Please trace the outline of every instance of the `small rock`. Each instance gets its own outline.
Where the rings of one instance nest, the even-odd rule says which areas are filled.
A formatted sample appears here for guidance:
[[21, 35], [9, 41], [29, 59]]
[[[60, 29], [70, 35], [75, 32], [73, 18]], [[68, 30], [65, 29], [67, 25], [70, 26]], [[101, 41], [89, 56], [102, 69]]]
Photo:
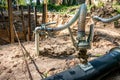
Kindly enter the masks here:
[[19, 55], [15, 55], [14, 58], [19, 58], [21, 56]]
[[57, 69], [55, 68], [51, 68], [46, 72], [54, 71]]
[[17, 64], [14, 64], [13, 67], [17, 67]]
[[46, 74], [49, 76], [56, 74], [54, 72], [54, 71], [51, 71]]
[[8, 73], [12, 73], [12, 70], [10, 69], [6, 72]]
[[4, 66], [2, 69], [2, 70], [6, 70], [8, 68]]
[[69, 65], [72, 66], [76, 65], [75, 64], [75, 61], [71, 61]]
[[3, 54], [0, 54], [0, 56], [3, 56]]

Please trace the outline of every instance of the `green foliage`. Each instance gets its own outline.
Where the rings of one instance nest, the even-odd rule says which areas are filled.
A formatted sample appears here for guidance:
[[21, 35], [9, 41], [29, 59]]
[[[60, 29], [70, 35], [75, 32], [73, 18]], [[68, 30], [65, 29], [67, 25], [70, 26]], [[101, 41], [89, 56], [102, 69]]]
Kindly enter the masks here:
[[40, 5], [40, 0], [37, 0], [36, 4], [39, 5]]
[[112, 6], [117, 12], [118, 13], [120, 14], [120, 4], [116, 3], [115, 2]]
[[118, 13], [120, 14], [120, 5], [114, 5], [113, 7], [117, 12]]
[[[56, 4], [52, 5], [54, 4], [48, 4], [48, 10], [61, 13], [61, 14], [65, 14], [66, 13], [70, 11], [68, 10], [74, 9], [79, 7], [75, 5], [73, 6], [60, 5], [54, 5]], [[72, 11], [71, 10], [70, 14], [74, 14], [76, 12]]]
[[7, 0], [0, 0], [0, 8], [7, 8]]
[[26, 0], [18, 0], [18, 4], [23, 6], [27, 5]]
[[98, 4], [98, 7], [100, 7], [104, 6], [104, 3], [100, 1]]
[[120, 15], [120, 9], [117, 9], [117, 11]]
[[48, 7], [49, 10], [52, 11], [58, 11], [56, 12], [61, 11], [65, 11], [67, 8], [67, 6], [61, 5], [54, 5], [56, 4], [52, 5], [54, 4], [49, 4]]
[[89, 13], [90, 11], [94, 6], [95, 5], [93, 5], [88, 5], [87, 7]]

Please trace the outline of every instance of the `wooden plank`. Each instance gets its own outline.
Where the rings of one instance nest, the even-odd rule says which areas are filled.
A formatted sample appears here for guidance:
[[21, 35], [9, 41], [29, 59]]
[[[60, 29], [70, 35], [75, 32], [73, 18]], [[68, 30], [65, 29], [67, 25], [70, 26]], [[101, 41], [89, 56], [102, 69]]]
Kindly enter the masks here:
[[31, 7], [32, 6], [28, 5], [28, 41], [32, 40], [31, 39]]
[[37, 6], [35, 6], [35, 26], [37, 26]]
[[21, 8], [21, 16], [22, 24], [22, 28], [24, 36], [24, 40], [26, 40], [26, 29], [24, 20], [23, 7], [22, 5]]
[[43, 10], [42, 21], [43, 24], [47, 22], [47, 0], [44, 0], [43, 6]]
[[13, 24], [13, 20], [12, 7], [12, 0], [7, 0], [8, 4], [8, 10], [9, 20], [10, 32], [10, 39], [11, 43], [14, 43], [14, 33]]

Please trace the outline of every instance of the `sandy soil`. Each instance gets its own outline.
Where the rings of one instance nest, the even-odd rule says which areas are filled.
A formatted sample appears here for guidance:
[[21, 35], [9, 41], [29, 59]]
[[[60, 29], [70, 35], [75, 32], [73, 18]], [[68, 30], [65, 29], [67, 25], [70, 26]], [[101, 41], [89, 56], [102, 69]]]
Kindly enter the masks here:
[[[79, 61], [77, 58], [73, 58], [74, 55], [76, 55], [76, 51], [73, 46], [69, 35], [66, 33], [65, 35], [61, 34], [63, 35], [56, 36], [51, 38], [51, 37], [48, 38], [40, 41], [40, 56], [38, 57], [35, 56], [35, 50], [34, 41], [28, 42], [24, 42], [23, 44], [27, 50], [33, 58], [37, 65], [40, 71], [48, 76], [49, 76], [67, 69], [76, 65], [80, 62]], [[25, 63], [22, 52], [17, 42], [14, 44], [0, 45], [0, 80], [29, 80], [27, 69]], [[87, 51], [89, 52], [87, 53], [91, 53], [94, 55], [103, 55], [109, 50], [114, 47], [119, 45], [120, 43], [120, 28], [114, 28], [114, 27], [113, 23], [110, 23], [101, 25], [101, 24], [99, 21], [97, 24], [96, 22], [95, 31], [94, 40], [92, 45], [93, 45], [91, 49]], [[36, 70], [32, 62], [28, 57], [27, 59], [31, 73], [32, 73], [33, 79], [38, 80], [42, 79]], [[116, 71], [111, 74], [110, 74], [102, 80], [120, 80], [120, 71]], [[89, 60], [93, 59], [94, 58], [90, 58]], [[88, 26], [87, 29], [88, 31]]]

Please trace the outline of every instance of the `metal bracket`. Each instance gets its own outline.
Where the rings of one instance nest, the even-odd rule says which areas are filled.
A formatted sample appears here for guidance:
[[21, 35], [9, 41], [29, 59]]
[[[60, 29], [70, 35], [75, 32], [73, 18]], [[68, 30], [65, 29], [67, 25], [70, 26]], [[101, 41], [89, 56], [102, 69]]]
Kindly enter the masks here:
[[88, 63], [86, 64], [79, 64], [80, 68], [84, 70], [85, 71], [87, 71], [94, 68], [91, 64], [92, 63]]

